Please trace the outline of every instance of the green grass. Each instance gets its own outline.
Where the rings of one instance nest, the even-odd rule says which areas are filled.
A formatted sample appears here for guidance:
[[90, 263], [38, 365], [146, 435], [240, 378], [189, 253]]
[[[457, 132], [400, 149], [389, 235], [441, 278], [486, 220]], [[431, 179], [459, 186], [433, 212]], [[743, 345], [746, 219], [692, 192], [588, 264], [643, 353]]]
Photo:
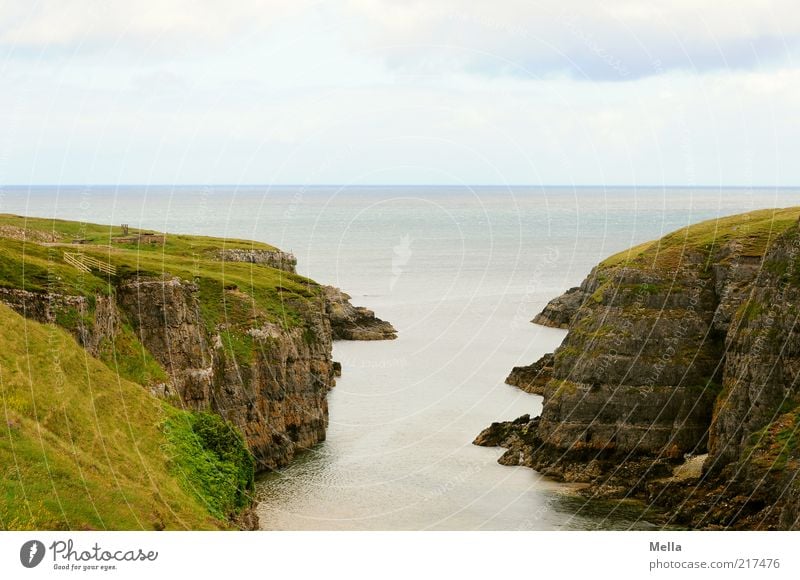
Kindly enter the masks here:
[[601, 263], [601, 269], [621, 265], [644, 268], [673, 269], [679, 266], [687, 253], [696, 252], [709, 256], [724, 245], [735, 240], [739, 245], [737, 255], [748, 257], [761, 257], [770, 243], [779, 235], [797, 223], [800, 213], [800, 207], [760, 210], [702, 222], [677, 230], [657, 240], [644, 243], [609, 257]]
[[[79, 239], [90, 245], [108, 245], [113, 243], [115, 247], [152, 253], [160, 253], [163, 246], [156, 244], [118, 244], [112, 240], [123, 235], [122, 227], [46, 218], [36, 218], [7, 214], [0, 214], [0, 227], [5, 226], [50, 234], [59, 237], [58, 242], [70, 245], [79, 251], [82, 245], [72, 245], [73, 241]], [[206, 255], [222, 248], [231, 249], [245, 249], [276, 250], [275, 246], [255, 241], [202, 236], [170, 235], [164, 248], [167, 254], [197, 254]], [[150, 230], [131, 228], [128, 235], [142, 233], [160, 233]]]
[[156, 399], [139, 386], [117, 375], [102, 362], [89, 356], [67, 332], [53, 325], [43, 325], [26, 319], [0, 304], [0, 405], [3, 414], [0, 424], [0, 463], [4, 472], [0, 484], [0, 529], [215, 529], [229, 525], [220, 518], [243, 506], [243, 498], [249, 491], [252, 460], [241, 442], [241, 437], [218, 419], [199, 418]]
[[[112, 240], [123, 232], [117, 227], [0, 214], [0, 287], [87, 297], [88, 312], [67, 306], [54, 313], [57, 326], [27, 321], [0, 303], [0, 382], [6, 429], [0, 431], [0, 458], [5, 472], [0, 490], [0, 529], [210, 529], [229, 526], [228, 519], [250, 503], [254, 464], [240, 433], [214, 414], [185, 412], [153, 397], [142, 387], [168, 381], [168, 374], [140, 341], [124, 312], [115, 336], [99, 344], [99, 360], [92, 358], [75, 340], [81, 329], [92, 327], [97, 295], [114, 295], [118, 287], [137, 277], [155, 278], [174, 277], [197, 284], [200, 312], [209, 334], [220, 333], [224, 349], [241, 364], [252, 364], [258, 346], [247, 331], [269, 322], [286, 328], [305, 327], [307, 312], [320, 306], [321, 288], [312, 280], [263, 265], [218, 260], [220, 249], [276, 249], [263, 243], [196, 236], [168, 235], [164, 244], [118, 244]], [[65, 252], [84, 253], [116, 267], [116, 275], [78, 271], [63, 260]]]

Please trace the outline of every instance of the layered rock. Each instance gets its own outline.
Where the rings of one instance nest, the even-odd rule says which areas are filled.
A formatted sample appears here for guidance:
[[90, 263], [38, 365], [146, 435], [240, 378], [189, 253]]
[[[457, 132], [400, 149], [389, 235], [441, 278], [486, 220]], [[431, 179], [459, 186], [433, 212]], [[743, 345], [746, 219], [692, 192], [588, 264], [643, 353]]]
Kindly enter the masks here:
[[326, 311], [331, 324], [334, 338], [346, 340], [384, 340], [397, 338], [396, 331], [391, 324], [376, 317], [373, 311], [363, 307], [354, 307], [350, 302], [351, 297], [337, 288], [330, 286], [324, 287], [326, 303]]
[[[573, 321], [570, 332], [555, 353], [552, 378], [538, 429], [543, 448], [537, 455], [537, 465], [551, 469], [568, 466], [571, 457], [582, 464], [587, 458], [614, 460], [616, 455], [634, 453], [676, 457], [704, 446], [716, 390], [714, 379], [722, 345], [709, 338], [713, 314], [713, 293], [708, 280], [688, 267], [666, 277], [657, 271], [621, 267], [599, 278], [604, 280]], [[559, 456], [558, 465], [551, 465], [551, 454]]]
[[[611, 258], [594, 269], [578, 290], [542, 314], [549, 321], [568, 321], [570, 331], [553, 356], [551, 380], [541, 386], [549, 360], [516, 369], [509, 378], [546, 397], [538, 423], [522, 420], [506, 424], [500, 445], [511, 449], [520, 462], [558, 479], [592, 483], [591, 493], [614, 497], [636, 495], [672, 510], [674, 520], [694, 527], [793, 528], [798, 526], [800, 451], [800, 391], [796, 379], [800, 370], [800, 339], [796, 328], [800, 281], [800, 235], [796, 221], [800, 212], [797, 208], [730, 217], [722, 223], [701, 224]], [[706, 455], [701, 472], [696, 457]], [[677, 477], [673, 472], [692, 473], [692, 477]]]
[[[171, 388], [184, 404], [196, 409], [210, 409], [216, 411], [241, 429], [260, 469], [273, 469], [287, 464], [299, 450], [307, 449], [324, 439], [328, 421], [327, 392], [335, 385], [334, 364], [331, 358], [333, 334], [322, 304], [317, 309], [297, 308], [303, 317], [303, 325], [288, 329], [265, 320], [243, 331], [251, 344], [243, 351], [235, 344], [244, 337], [231, 334], [232, 329], [228, 323], [213, 325], [203, 318], [198, 285], [168, 277], [162, 279], [135, 279], [119, 287], [120, 305], [133, 324], [142, 343], [166, 369], [172, 379]], [[236, 300], [246, 300], [231, 288], [224, 297], [231, 310], [236, 309]]]
[[215, 255], [217, 259], [224, 261], [249, 263], [263, 265], [293, 273], [295, 273], [297, 260], [293, 254], [279, 250], [229, 248], [216, 251]]
[[531, 465], [531, 454], [536, 444], [535, 435], [539, 420], [538, 416], [533, 419], [527, 414], [512, 421], [493, 423], [479, 434], [473, 442], [474, 445], [488, 447], [502, 447], [508, 450], [497, 461], [503, 465]]

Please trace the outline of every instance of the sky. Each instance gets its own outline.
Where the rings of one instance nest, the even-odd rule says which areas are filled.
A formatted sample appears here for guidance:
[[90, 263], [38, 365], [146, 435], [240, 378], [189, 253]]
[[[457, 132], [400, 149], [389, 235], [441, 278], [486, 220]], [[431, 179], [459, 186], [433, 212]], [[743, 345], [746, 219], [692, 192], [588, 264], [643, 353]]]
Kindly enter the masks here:
[[316, 2], [301, 0], [142, 0], [0, 0], [0, 184], [460, 184], [748, 186], [800, 186], [800, 4], [795, 0], [665, 0], [609, 0], [348, 0]]

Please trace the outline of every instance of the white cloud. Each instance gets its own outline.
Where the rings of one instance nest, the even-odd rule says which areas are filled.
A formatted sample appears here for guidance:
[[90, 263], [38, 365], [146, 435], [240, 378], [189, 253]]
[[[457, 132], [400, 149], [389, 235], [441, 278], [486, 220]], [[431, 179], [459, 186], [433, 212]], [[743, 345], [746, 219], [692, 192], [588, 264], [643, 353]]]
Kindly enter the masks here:
[[0, 0], [0, 43], [16, 48], [75, 47], [135, 43], [139, 44], [172, 38], [181, 40], [192, 39], [200, 47], [203, 42], [215, 43], [228, 40], [244, 28], [267, 27], [283, 18], [306, 10], [310, 4], [305, 0], [238, 0], [232, 3], [215, 0], [165, 0], [134, 2], [122, 0], [41, 0], [34, 2], [23, 0]]
[[740, 0], [728, 2], [698, 2], [691, 0], [672, 0], [665, 2], [570, 0], [506, 0], [502, 2], [483, 0], [438, 0], [434, 3], [421, 0], [348, 0], [349, 15], [362, 32], [351, 37], [363, 47], [381, 52], [390, 64], [398, 67], [415, 68], [446, 67], [491, 73], [508, 72], [525, 76], [535, 76], [566, 72], [578, 78], [622, 80], [657, 74], [675, 68], [701, 71], [720, 68], [749, 68], [774, 59], [784, 59], [796, 49], [800, 35], [800, 7], [795, 0]]
[[274, 34], [276, 23], [285, 24], [290, 18], [321, 19], [351, 47], [382, 58], [391, 67], [406, 72], [444, 75], [457, 69], [486, 74], [510, 73], [525, 76], [568, 74], [576, 78], [628, 80], [677, 68], [702, 71], [723, 68], [755, 68], [774, 60], [786, 60], [796, 52], [800, 36], [800, 7], [795, 0], [734, 0], [726, 2], [611, 0], [602, 3], [595, 0], [344, 0], [329, 2], [306, 0], [167, 0], [135, 2], [116, 0], [39, 0], [0, 0], [0, 44], [18, 48], [68, 47], [85, 49], [179, 43], [182, 51], [192, 52], [233, 42], [243, 34]]

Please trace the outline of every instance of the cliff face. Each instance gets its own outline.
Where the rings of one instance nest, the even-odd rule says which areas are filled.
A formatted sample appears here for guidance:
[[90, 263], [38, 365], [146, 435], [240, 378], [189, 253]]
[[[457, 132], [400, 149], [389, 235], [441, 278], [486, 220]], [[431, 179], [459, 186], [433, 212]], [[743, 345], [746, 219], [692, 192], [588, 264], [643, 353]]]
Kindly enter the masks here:
[[[298, 449], [308, 448], [324, 439], [328, 419], [326, 393], [334, 386], [330, 323], [321, 310], [304, 312], [303, 327], [286, 329], [267, 321], [244, 329], [244, 336], [231, 336], [229, 323], [214, 325], [203, 317], [199, 286], [175, 278], [153, 279], [138, 278], [120, 286], [118, 294], [121, 308], [132, 322], [141, 342], [167, 371], [171, 379], [165, 394], [175, 394], [182, 403], [194, 409], [215, 411], [240, 428], [261, 469], [274, 468], [287, 464]], [[244, 299], [230, 289], [224, 296], [231, 308]], [[235, 343], [247, 338], [249, 343], [245, 350]]]
[[[493, 432], [522, 463], [559, 479], [592, 483], [592, 493], [610, 496], [634, 494], [674, 510], [673, 518], [692, 527], [727, 526], [750, 528], [797, 527], [800, 457], [798, 453], [800, 341], [796, 327], [800, 280], [800, 235], [797, 224], [800, 208], [747, 214], [694, 226], [608, 259], [593, 270], [579, 288], [552, 302], [538, 318], [552, 325], [566, 320], [570, 332], [553, 355], [552, 376], [542, 387], [547, 359], [532, 367], [516, 369], [508, 381], [534, 385], [545, 398], [540, 419], [494, 425]], [[499, 439], [486, 432], [476, 443]]]
[[532, 322], [543, 326], [566, 329], [569, 325], [575, 314], [591, 293], [590, 288], [593, 284], [593, 279], [591, 276], [579, 287], [575, 287], [568, 290], [563, 294], [551, 300], [541, 312], [535, 316]]
[[[571, 322], [570, 332], [554, 355], [553, 378], [544, 389], [546, 401], [537, 432], [544, 446], [535, 462], [552, 473], [568, 465], [570, 457], [582, 462], [588, 457], [613, 460], [614, 456], [633, 453], [677, 457], [705, 446], [718, 377], [716, 368], [722, 349], [713, 336], [712, 325], [715, 302], [711, 283], [688, 264], [666, 276], [656, 271], [622, 267], [596, 275], [592, 285], [593, 293]], [[568, 454], [556, 464], [550, 465], [550, 454]]]

